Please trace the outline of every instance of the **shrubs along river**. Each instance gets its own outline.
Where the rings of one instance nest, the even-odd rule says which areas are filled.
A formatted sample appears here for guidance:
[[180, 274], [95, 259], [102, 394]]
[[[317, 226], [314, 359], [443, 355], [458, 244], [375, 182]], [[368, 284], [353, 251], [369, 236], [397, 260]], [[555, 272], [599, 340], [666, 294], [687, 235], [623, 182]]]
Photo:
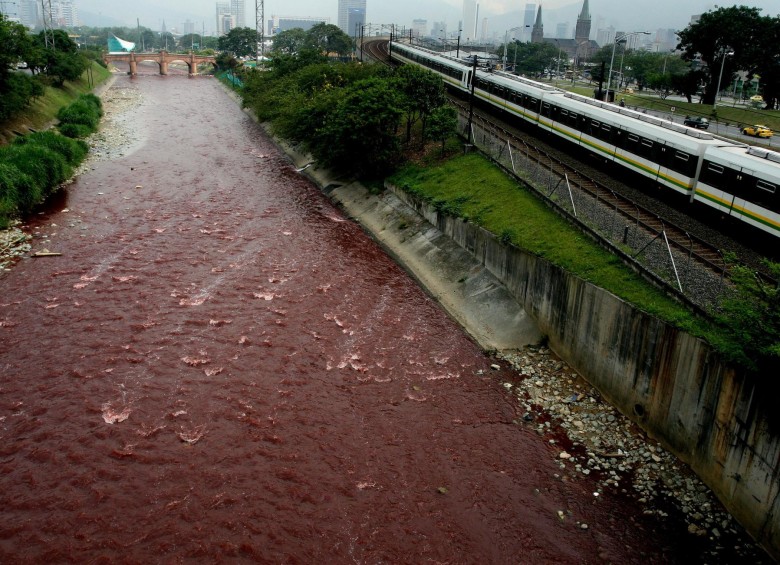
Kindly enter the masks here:
[[68, 106], [61, 109], [57, 115], [59, 132], [52, 130], [34, 133], [16, 138], [10, 145], [0, 148], [0, 229], [7, 227], [17, 215], [28, 213], [58, 189], [61, 183], [70, 178], [76, 168], [88, 154], [88, 144], [82, 139], [97, 130], [103, 112], [100, 99], [92, 94], [84, 94]]

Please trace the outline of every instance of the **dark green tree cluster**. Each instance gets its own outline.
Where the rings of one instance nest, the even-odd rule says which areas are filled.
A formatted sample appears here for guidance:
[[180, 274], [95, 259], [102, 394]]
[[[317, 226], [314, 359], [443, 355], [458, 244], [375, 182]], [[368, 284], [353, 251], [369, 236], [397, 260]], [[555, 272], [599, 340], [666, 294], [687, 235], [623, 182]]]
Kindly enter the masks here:
[[[422, 123], [420, 139], [433, 136], [436, 141], [444, 140], [455, 131], [451, 115], [439, 110], [444, 102], [444, 87], [442, 81], [430, 72], [411, 67], [403, 67], [395, 72], [378, 65], [363, 65], [355, 63], [328, 63], [322, 53], [303, 47], [291, 54], [273, 51], [270, 71], [251, 72], [245, 77], [244, 99], [262, 121], [270, 121], [275, 132], [311, 152], [320, 164], [351, 174], [377, 179], [392, 170], [402, 159], [403, 137], [410, 141], [413, 124]], [[405, 121], [407, 126], [406, 136], [401, 131]]]
[[257, 49], [260, 38], [256, 30], [246, 27], [232, 29], [225, 35], [219, 37], [217, 47], [221, 52], [228, 53], [234, 57], [245, 57], [255, 54]]
[[342, 58], [347, 57], [353, 50], [353, 40], [337, 26], [330, 24], [320, 23], [311, 27], [308, 31], [298, 28], [287, 30], [275, 35], [273, 40], [272, 51], [275, 54], [290, 56], [301, 55], [306, 56], [306, 52], [310, 52], [325, 56], [335, 55]]
[[724, 74], [720, 85], [729, 85], [736, 71], [744, 71], [750, 76], [759, 75], [763, 91], [767, 109], [775, 108], [780, 94], [780, 44], [777, 40], [780, 35], [780, 16], [762, 16], [760, 9], [743, 6], [734, 6], [727, 8], [722, 8], [702, 14], [698, 22], [690, 25], [679, 33], [680, 41], [679, 47], [683, 52], [683, 59], [696, 64], [704, 85], [703, 102], [708, 105], [714, 103], [721, 70]]
[[[516, 73], [538, 78], [542, 78], [545, 73], [558, 68], [563, 71], [566, 63], [562, 60], [567, 57], [564, 51], [560, 67], [557, 62], [560, 51], [555, 45], [548, 43], [515, 42], [506, 45], [508, 67], [514, 66]], [[501, 58], [503, 64], [504, 46], [503, 44], [494, 52]]]
[[[30, 35], [24, 26], [7, 20], [4, 15], [0, 15], [0, 121], [9, 119], [27, 106], [35, 97], [43, 94], [45, 85], [62, 86], [65, 81], [78, 79], [90, 64], [89, 59], [79, 52], [77, 44], [63, 30], [55, 30], [49, 37], [49, 42], [54, 41], [54, 48], [47, 46], [43, 33], [36, 35]], [[25, 62], [31, 74], [17, 70], [17, 63]]]
[[17, 72], [16, 67], [19, 62], [26, 62], [32, 50], [32, 40], [25, 27], [17, 23], [8, 21], [5, 16], [0, 14], [0, 121], [7, 120], [28, 105], [34, 97], [43, 95], [43, 87], [41, 83], [29, 75]]

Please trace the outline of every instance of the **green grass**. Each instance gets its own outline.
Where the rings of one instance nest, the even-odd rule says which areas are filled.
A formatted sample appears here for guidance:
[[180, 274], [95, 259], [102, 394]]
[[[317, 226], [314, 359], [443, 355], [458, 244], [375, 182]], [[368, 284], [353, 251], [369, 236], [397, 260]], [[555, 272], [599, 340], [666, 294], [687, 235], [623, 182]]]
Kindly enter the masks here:
[[566, 270], [594, 284], [611, 292], [642, 310], [669, 322], [682, 329], [703, 337], [712, 337], [709, 325], [634, 273], [615, 256], [603, 249], [559, 216], [533, 194], [516, 183], [481, 155], [469, 153], [431, 166], [408, 165], [389, 179], [393, 184], [433, 204], [439, 210], [475, 223], [495, 234], [504, 242], [510, 242], [527, 251], [544, 258]]
[[[36, 100], [19, 115], [4, 123], [0, 124], [0, 145], [8, 142], [16, 136], [10, 130], [23, 131], [25, 126], [38, 130], [43, 129], [56, 119], [56, 115], [59, 110], [77, 99], [79, 95], [92, 92], [86, 71], [78, 81], [66, 81], [62, 88], [45, 87], [45, 94]], [[92, 75], [95, 85], [103, 83], [110, 77], [111, 73], [99, 64], [92, 62]]]

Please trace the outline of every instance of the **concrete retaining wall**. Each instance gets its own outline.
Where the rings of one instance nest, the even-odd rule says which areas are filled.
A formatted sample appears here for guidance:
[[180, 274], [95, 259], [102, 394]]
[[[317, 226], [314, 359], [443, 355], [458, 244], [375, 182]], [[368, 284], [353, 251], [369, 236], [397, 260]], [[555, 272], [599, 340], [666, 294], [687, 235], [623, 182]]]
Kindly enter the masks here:
[[[533, 317], [555, 351], [590, 382], [621, 411], [693, 468], [738, 521], [777, 559], [780, 555], [780, 433], [771, 427], [774, 400], [757, 390], [756, 379], [748, 379], [721, 361], [705, 342], [651, 317], [604, 290], [594, 286], [533, 255], [501, 243], [495, 236], [476, 226], [438, 213], [435, 208], [393, 187], [389, 188], [401, 199], [476, 258], [503, 283]], [[769, 380], [779, 376], [764, 375]]]

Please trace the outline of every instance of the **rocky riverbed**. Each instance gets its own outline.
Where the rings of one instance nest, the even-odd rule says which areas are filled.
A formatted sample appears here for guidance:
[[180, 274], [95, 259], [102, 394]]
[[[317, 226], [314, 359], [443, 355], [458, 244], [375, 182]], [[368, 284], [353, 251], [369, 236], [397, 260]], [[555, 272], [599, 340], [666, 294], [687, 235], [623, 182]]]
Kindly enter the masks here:
[[755, 563], [770, 562], [765, 553], [756, 545], [716, 499], [713, 494], [688, 467], [650, 438], [635, 424], [602, 399], [600, 393], [544, 346], [499, 354], [499, 358], [511, 365], [518, 375], [517, 381], [501, 383], [515, 397], [521, 408], [522, 417], [515, 424], [534, 429], [556, 447], [560, 470], [559, 480], [572, 480], [590, 476], [597, 484], [592, 496], [620, 495], [641, 506], [643, 513], [684, 531], [698, 547], [702, 563]]
[[[644, 513], [678, 531], [680, 536], [689, 536], [699, 563], [770, 562], [764, 552], [756, 546], [718, 502], [708, 488], [682, 463], [643, 433], [637, 426], [602, 399], [600, 394], [545, 346], [499, 354], [499, 360], [512, 366], [516, 377], [502, 385], [518, 404], [520, 416], [515, 425], [532, 428], [554, 447], [560, 470], [555, 479], [568, 481], [586, 480], [594, 483], [593, 497], [623, 496], [627, 503], [640, 505]], [[142, 140], [144, 134], [133, 127], [132, 114], [144, 104], [140, 93], [133, 87], [105, 88], [102, 95], [105, 115], [101, 129], [87, 140], [92, 151], [76, 174], [89, 170], [98, 161], [109, 160], [128, 153]], [[36, 248], [46, 248], [45, 235], [27, 230], [23, 224], [19, 223], [0, 233], [0, 269], [9, 270], [17, 260], [30, 255], [33, 242]], [[588, 529], [588, 523], [581, 523], [580, 528]]]
[[[109, 160], [123, 155], [130, 151], [142, 141], [142, 134], [132, 126], [132, 111], [138, 109], [142, 103], [142, 97], [137, 89], [131, 87], [111, 88], [112, 79], [100, 88], [99, 94], [103, 103], [104, 115], [100, 130], [89, 136], [86, 140], [90, 147], [89, 155], [76, 170], [73, 178], [92, 168], [96, 162]], [[32, 231], [22, 222], [16, 221], [8, 229], [0, 230], [0, 272], [9, 270], [15, 262], [30, 254], [33, 242], [40, 238], [44, 240], [48, 237]], [[40, 241], [40, 246], [46, 248], [45, 241]], [[72, 180], [62, 186], [69, 185]]]

